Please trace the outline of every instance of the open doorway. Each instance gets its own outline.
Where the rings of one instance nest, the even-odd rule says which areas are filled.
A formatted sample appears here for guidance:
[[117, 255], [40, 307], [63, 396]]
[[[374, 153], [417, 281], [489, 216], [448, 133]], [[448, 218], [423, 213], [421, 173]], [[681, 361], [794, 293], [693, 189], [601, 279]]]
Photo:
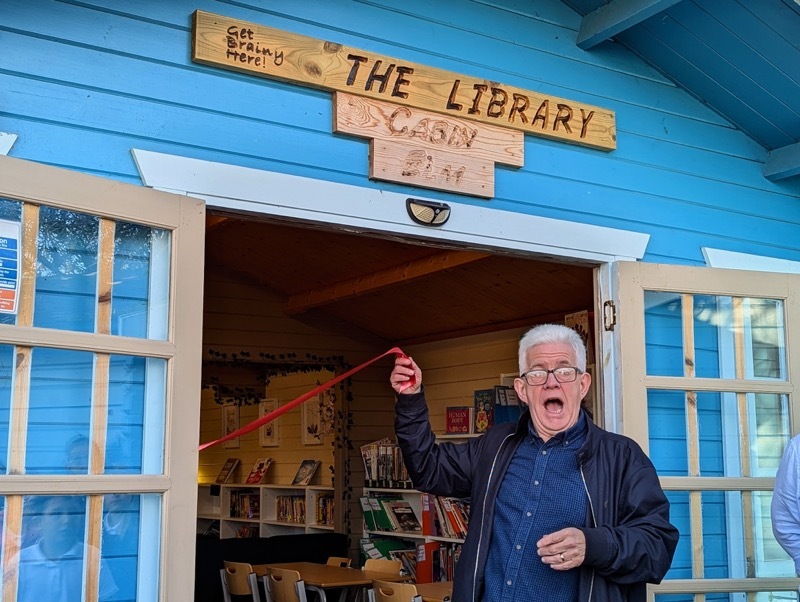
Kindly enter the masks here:
[[[501, 375], [517, 373], [516, 345], [520, 334], [536, 323], [564, 321], [566, 315], [595, 308], [593, 266], [523, 256], [520, 252], [504, 254], [383, 234], [348, 231], [341, 227], [294, 223], [214, 212], [207, 216], [203, 339], [205, 356], [226, 357], [228, 368], [204, 366], [204, 387], [214, 378], [228, 378], [228, 391], [263, 386], [263, 377], [243, 382], [234, 364], [280, 362], [284, 375], [270, 379], [264, 395], [282, 405], [329, 376], [289, 373], [289, 357], [302, 369], [314, 359], [342, 358], [342, 365], [355, 366], [395, 346], [425, 359], [426, 383], [432, 387], [431, 420], [435, 432], [444, 432], [445, 407], [472, 403], [473, 390], [499, 384]], [[351, 534], [349, 553], [356, 559], [362, 524], [358, 499], [365, 481], [359, 446], [393, 434], [393, 398], [388, 383], [390, 357], [352, 377], [345, 394], [337, 397], [335, 432], [319, 446], [304, 440], [300, 415], [285, 414], [277, 425], [279, 444], [273, 447], [261, 446], [257, 435], [243, 436], [236, 449], [212, 448], [200, 454], [199, 480], [213, 482], [221, 466], [230, 456], [241, 457], [241, 472], [232, 482], [244, 483], [251, 464], [268, 455], [273, 459], [257, 531], [261, 537], [290, 533], [312, 533], [322, 530], [308, 518], [302, 526], [273, 523], [268, 506], [275, 497], [289, 492], [273, 490], [291, 481], [298, 462], [312, 457], [323, 459], [316, 486], [332, 493], [337, 507], [334, 531]], [[200, 441], [219, 437], [220, 399], [203, 399]], [[257, 408], [243, 404], [239, 409], [241, 425], [258, 417]], [[241, 522], [222, 520], [221, 536], [235, 537]], [[216, 503], [223, 516], [231, 500], [223, 495]]]

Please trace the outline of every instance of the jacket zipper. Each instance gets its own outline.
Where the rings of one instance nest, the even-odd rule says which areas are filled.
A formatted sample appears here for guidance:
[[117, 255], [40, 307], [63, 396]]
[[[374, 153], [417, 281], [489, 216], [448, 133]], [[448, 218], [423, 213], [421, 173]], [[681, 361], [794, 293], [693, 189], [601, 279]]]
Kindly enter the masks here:
[[[585, 477], [582, 462], [579, 467], [581, 477], [588, 501], [592, 519], [592, 525], [594, 528], [598, 527], [591, 495], [588, 488]], [[593, 586], [595, 571], [592, 569], [591, 573], [589, 593], [587, 602], [592, 601], [593, 591]]]
[[512, 432], [504, 438], [497, 450], [493, 460], [486, 486], [482, 507], [480, 528], [473, 573], [472, 600], [476, 602], [477, 569], [480, 557], [483, 535], [483, 531], [486, 503], [488, 498], [489, 490], [489, 485], [491, 484], [497, 460], [502, 449], [505, 444], [515, 433]]

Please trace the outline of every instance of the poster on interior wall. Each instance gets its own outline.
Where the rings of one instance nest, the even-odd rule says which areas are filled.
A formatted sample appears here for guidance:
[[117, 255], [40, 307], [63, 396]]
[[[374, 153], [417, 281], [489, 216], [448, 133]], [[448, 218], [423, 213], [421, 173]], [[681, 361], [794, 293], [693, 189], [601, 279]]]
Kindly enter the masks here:
[[[259, 442], [262, 447], [271, 447], [279, 445], [278, 432], [278, 419], [275, 419], [259, 428]], [[278, 399], [264, 399], [259, 404], [259, 416], [260, 418], [274, 411], [278, 408]]]
[[[223, 437], [239, 429], [239, 406], [233, 403], [228, 403], [222, 406], [222, 435]], [[239, 437], [236, 437], [222, 443], [224, 448], [239, 448]]]
[[309, 399], [302, 405], [301, 416], [301, 440], [304, 445], [321, 445], [323, 442], [323, 437], [321, 423], [321, 409], [324, 395], [324, 391], [317, 396]]

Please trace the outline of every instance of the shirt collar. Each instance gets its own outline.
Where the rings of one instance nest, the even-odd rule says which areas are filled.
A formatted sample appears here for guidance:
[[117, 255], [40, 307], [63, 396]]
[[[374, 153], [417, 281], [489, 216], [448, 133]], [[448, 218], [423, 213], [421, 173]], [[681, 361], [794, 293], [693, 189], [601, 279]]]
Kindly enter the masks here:
[[[574, 425], [566, 430], [554, 435], [547, 443], [557, 444], [562, 443], [566, 446], [578, 439], [584, 438], [588, 430], [587, 420], [582, 409], [579, 413], [578, 419]], [[528, 432], [534, 441], [542, 442], [541, 438], [536, 431], [532, 420], [528, 420]]]

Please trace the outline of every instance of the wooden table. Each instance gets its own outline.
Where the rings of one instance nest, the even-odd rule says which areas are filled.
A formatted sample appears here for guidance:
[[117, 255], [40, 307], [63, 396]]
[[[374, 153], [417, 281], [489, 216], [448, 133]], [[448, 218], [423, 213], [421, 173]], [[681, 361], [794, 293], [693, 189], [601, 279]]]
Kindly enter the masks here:
[[420, 583], [416, 584], [417, 593], [421, 595], [423, 602], [448, 602], [452, 596], [453, 588], [453, 581], [448, 581], [446, 582]]
[[355, 587], [367, 587], [372, 585], [373, 580], [378, 580], [398, 582], [408, 580], [408, 577], [397, 574], [368, 571], [347, 567], [332, 566], [308, 562], [292, 562], [290, 563], [278, 563], [262, 565], [254, 565], [253, 569], [257, 576], [262, 577], [266, 576], [268, 568], [279, 568], [297, 571], [307, 586], [311, 586], [318, 589], [322, 602], [326, 602], [325, 589], [342, 588], [340, 600], [344, 599], [346, 592], [346, 588]]

